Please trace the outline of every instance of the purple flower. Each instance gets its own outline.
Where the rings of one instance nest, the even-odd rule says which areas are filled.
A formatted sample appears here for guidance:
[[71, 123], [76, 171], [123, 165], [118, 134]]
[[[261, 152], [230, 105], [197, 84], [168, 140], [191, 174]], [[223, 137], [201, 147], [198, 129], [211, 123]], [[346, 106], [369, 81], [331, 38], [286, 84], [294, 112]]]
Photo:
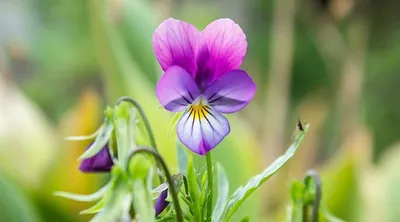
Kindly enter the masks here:
[[157, 199], [154, 207], [155, 211], [155, 215], [157, 216], [167, 207], [169, 203], [166, 199], [168, 195], [168, 189], [162, 191]]
[[230, 133], [230, 126], [228, 121], [221, 113], [234, 113], [244, 108], [254, 97], [256, 90], [256, 86], [251, 77], [243, 70], [239, 69], [246, 53], [247, 44], [245, 35], [240, 27], [230, 19], [220, 19], [210, 23], [201, 33], [193, 25], [170, 18], [159, 25], [153, 36], [153, 44], [156, 56], [164, 72], [156, 87], [156, 93], [160, 103], [168, 110], [172, 112], [184, 111], [177, 125], [177, 134], [182, 143], [197, 154], [204, 155], [222, 141]]
[[[85, 159], [81, 162], [79, 169], [83, 172], [109, 172], [111, 169], [113, 165], [113, 161], [109, 152], [108, 144], [106, 144], [95, 156]], [[90, 147], [90, 146], [91, 145], [87, 146]]]

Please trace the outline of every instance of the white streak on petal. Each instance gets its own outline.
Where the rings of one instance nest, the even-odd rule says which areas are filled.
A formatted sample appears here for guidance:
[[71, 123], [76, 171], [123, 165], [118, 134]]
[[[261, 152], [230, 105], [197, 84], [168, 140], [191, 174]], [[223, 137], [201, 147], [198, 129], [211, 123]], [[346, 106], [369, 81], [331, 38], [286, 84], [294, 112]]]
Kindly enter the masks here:
[[190, 149], [197, 154], [204, 155], [212, 149], [217, 145], [223, 140], [225, 136], [229, 134], [230, 130], [229, 122], [224, 116], [208, 106], [199, 104], [201, 105], [194, 105], [189, 109], [185, 111], [178, 123], [177, 130], [178, 136], [182, 143], [186, 145]]

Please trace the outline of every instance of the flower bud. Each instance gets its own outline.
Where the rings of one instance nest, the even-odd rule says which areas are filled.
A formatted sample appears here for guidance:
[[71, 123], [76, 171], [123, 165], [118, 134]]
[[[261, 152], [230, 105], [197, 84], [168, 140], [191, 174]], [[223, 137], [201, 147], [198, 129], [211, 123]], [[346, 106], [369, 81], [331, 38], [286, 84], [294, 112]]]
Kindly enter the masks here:
[[146, 180], [148, 176], [149, 171], [152, 164], [150, 160], [145, 155], [141, 154], [136, 154], [132, 156], [130, 160], [128, 170], [132, 177], [136, 179], [141, 179]]
[[[85, 159], [81, 162], [80, 167], [79, 166], [80, 171], [87, 173], [94, 172], [109, 172], [111, 169], [113, 165], [113, 161], [109, 152], [108, 144], [106, 144], [95, 156]], [[90, 147], [90, 146], [91, 145], [87, 146]]]

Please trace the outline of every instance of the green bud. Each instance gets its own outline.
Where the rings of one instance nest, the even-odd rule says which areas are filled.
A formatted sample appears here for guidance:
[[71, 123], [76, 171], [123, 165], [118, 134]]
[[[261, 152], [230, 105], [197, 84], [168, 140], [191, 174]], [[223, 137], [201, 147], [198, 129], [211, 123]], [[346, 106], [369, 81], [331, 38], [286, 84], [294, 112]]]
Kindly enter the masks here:
[[113, 114], [114, 112], [112, 108], [108, 106], [105, 110], [104, 112], [105, 116], [106, 116], [110, 119], [113, 119]]
[[115, 113], [118, 119], [119, 118], [129, 119], [130, 109], [129, 103], [125, 102], [123, 102], [121, 103], [115, 107]]
[[148, 176], [149, 171], [152, 165], [152, 163], [146, 155], [142, 154], [135, 154], [130, 160], [129, 162], [128, 171], [130, 175], [132, 175], [133, 178], [138, 179], [146, 180]]

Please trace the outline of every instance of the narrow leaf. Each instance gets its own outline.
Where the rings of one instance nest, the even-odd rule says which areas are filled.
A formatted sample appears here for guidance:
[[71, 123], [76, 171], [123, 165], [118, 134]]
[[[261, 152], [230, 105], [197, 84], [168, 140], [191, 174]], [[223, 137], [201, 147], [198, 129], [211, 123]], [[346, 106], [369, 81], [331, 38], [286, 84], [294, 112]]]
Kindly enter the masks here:
[[187, 177], [188, 159], [188, 155], [183, 146], [179, 141], [177, 141], [176, 146], [177, 152], [177, 156], [179, 172], [180, 173]]
[[112, 132], [114, 128], [112, 121], [112, 119], [107, 116], [105, 117], [104, 126], [99, 133], [94, 142], [79, 158], [79, 160], [89, 158], [95, 155], [106, 145], [108, 141], [111, 136]]
[[217, 167], [218, 179], [218, 195], [216, 205], [212, 215], [212, 220], [213, 222], [217, 222], [221, 221], [221, 217], [224, 211], [225, 204], [228, 198], [229, 192], [229, 183], [225, 171], [222, 166], [218, 163], [217, 162], [216, 169]]
[[197, 220], [201, 221], [201, 212], [202, 204], [200, 200], [200, 192], [197, 181], [196, 172], [196, 171], [193, 164], [193, 157], [190, 153], [188, 160], [188, 164], [187, 171], [188, 178], [189, 194], [193, 204], [193, 215], [195, 219], [195, 221]]
[[176, 113], [175, 113], [169, 124], [168, 129], [167, 137], [169, 137], [172, 130], [176, 125], [178, 121], [183, 114], [183, 112], [178, 112]]
[[96, 192], [92, 194], [85, 195], [79, 194], [75, 194], [67, 192], [58, 191], [53, 193], [54, 196], [57, 196], [65, 198], [70, 199], [81, 202], [89, 202], [97, 200], [101, 198], [107, 191], [110, 186], [111, 183], [107, 183], [107, 184]]
[[144, 181], [140, 180], [135, 180], [133, 183], [133, 204], [136, 215], [136, 216], [140, 218], [139, 222], [140, 221], [143, 221], [150, 222], [154, 221], [154, 217], [155, 213], [154, 208], [152, 204], [152, 199], [150, 198], [150, 194], [148, 189], [147, 189], [145, 184]]
[[72, 136], [66, 137], [63, 139], [68, 140], [74, 141], [89, 140], [94, 138], [103, 130], [103, 126], [101, 126], [97, 131], [89, 135], [81, 136]]
[[327, 221], [328, 222], [344, 222], [344, 220], [338, 218], [333, 215], [325, 208], [323, 208], [322, 211], [323, 216]]
[[80, 212], [79, 214], [94, 214], [100, 212], [103, 208], [105, 203], [104, 199], [101, 199], [101, 200], [91, 207]]
[[167, 189], [168, 189], [168, 184], [169, 183], [165, 182], [163, 183], [157, 187], [153, 189], [152, 188], [151, 194], [152, 192], [152, 198], [153, 200], [157, 199], [161, 192], [162, 192]]
[[304, 201], [305, 193], [305, 186], [302, 182], [298, 181], [295, 181], [291, 186], [291, 196], [292, 202], [290, 215], [288, 215], [290, 219], [290, 222], [302, 222], [304, 217], [303, 212]]
[[121, 220], [126, 218], [126, 212], [128, 212], [130, 208], [130, 204], [132, 199], [132, 196], [128, 189], [127, 189], [123, 187], [119, 187], [110, 194], [110, 199], [108, 199], [105, 203], [105, 207], [93, 218], [92, 218], [91, 222], [100, 222], [119, 221], [123, 221], [125, 220]]
[[284, 155], [279, 157], [267, 168], [260, 174], [250, 179], [248, 183], [245, 186], [239, 187], [229, 199], [226, 206], [225, 210], [226, 214], [224, 221], [229, 221], [229, 220], [241, 205], [245, 199], [264, 183], [268, 179], [278, 171], [289, 159], [293, 157], [294, 153], [296, 152], [307, 132], [309, 125], [306, 125], [303, 130], [299, 132], [294, 142], [289, 148]]

